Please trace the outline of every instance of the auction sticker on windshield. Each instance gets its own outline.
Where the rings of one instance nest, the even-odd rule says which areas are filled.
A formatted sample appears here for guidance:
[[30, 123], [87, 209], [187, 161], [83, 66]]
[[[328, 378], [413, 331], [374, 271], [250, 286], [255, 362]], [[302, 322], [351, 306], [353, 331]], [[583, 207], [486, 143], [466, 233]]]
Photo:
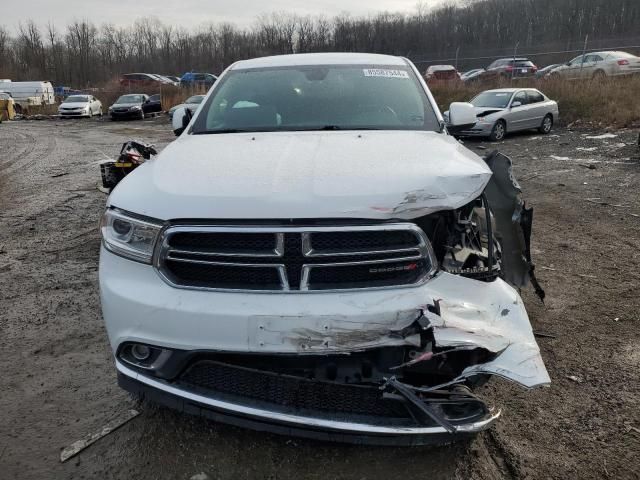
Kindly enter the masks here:
[[363, 69], [364, 76], [369, 77], [375, 77], [398, 78], [410, 78], [407, 72], [403, 70], [383, 69]]

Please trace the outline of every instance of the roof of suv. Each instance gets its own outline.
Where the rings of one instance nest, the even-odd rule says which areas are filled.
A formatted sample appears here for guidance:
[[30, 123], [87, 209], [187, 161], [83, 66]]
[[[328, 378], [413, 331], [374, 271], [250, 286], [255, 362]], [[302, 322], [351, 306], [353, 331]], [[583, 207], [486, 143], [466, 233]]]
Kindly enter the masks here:
[[404, 58], [395, 56], [375, 54], [349, 53], [310, 53], [306, 54], [294, 54], [264, 57], [247, 60], [238, 61], [230, 68], [234, 70], [256, 68], [296, 66], [348, 64], [373, 65], [406, 66], [407, 62]]

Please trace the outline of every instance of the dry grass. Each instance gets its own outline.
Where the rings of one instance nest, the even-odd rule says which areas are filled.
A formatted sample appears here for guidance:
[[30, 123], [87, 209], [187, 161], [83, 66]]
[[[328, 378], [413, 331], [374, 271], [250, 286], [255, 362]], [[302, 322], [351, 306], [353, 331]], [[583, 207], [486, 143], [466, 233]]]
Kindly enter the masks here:
[[491, 88], [496, 88], [512, 86], [533, 87], [537, 88], [559, 104], [560, 114], [560, 122], [565, 125], [578, 121], [603, 126], [631, 127], [640, 125], [640, 76], [600, 80], [570, 81], [559, 79], [520, 81], [513, 84], [508, 83], [492, 84], [479, 84], [443, 85], [433, 86], [431, 90], [441, 110], [447, 110], [450, 103], [454, 101], [467, 101], [481, 91]]

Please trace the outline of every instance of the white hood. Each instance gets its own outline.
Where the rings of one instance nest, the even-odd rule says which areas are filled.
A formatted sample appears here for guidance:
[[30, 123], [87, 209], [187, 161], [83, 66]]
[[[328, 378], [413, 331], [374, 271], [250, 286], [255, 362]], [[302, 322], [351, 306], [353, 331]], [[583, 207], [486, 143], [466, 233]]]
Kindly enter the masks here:
[[88, 102], [75, 102], [65, 103], [67, 102], [60, 104], [59, 108], [85, 108], [89, 105]]
[[458, 208], [480, 195], [492, 174], [482, 159], [465, 148], [452, 137], [436, 132], [387, 131], [282, 132], [196, 135], [183, 135], [169, 146], [155, 159], [145, 163], [122, 181], [109, 198], [109, 205], [163, 220], [184, 218], [195, 219], [257, 219], [328, 218], [405, 219], [418, 217], [440, 210]]

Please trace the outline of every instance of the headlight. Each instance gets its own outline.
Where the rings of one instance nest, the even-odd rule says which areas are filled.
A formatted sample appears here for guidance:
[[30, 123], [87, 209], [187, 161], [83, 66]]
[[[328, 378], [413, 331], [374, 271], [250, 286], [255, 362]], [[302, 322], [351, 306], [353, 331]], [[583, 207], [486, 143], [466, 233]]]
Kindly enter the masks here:
[[155, 244], [162, 225], [159, 221], [137, 218], [125, 212], [114, 209], [108, 209], [103, 216], [101, 222], [101, 232], [104, 246], [108, 250], [116, 254], [132, 260], [150, 264]]
[[113, 110], [113, 107], [111, 106], [107, 108], [109, 109], [108, 110], [109, 112]]
[[135, 110], [133, 111], [139, 110], [142, 108], [139, 106], [133, 106], [129, 108], [131, 109], [129, 110]]

